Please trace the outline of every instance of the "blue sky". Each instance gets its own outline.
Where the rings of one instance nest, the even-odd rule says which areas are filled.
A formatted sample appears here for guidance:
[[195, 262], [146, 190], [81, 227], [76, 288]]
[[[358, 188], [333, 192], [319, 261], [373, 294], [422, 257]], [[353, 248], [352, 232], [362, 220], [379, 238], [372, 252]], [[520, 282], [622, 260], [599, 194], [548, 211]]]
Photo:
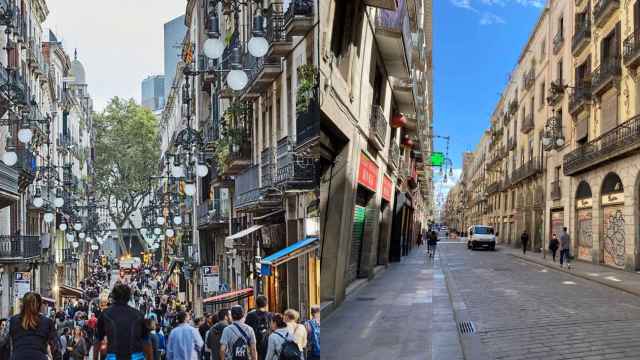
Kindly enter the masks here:
[[[450, 136], [449, 156], [458, 170], [462, 164], [462, 153], [474, 149], [482, 133], [489, 125], [489, 118], [507, 81], [508, 75], [512, 70], [545, 4], [545, 0], [433, 0], [433, 30], [434, 94], [434, 130], [436, 135]], [[436, 198], [440, 192], [444, 195], [459, 177], [460, 171], [456, 170], [453, 179], [444, 185], [438, 175], [433, 179], [436, 186]], [[446, 141], [434, 139], [435, 151], [445, 151]]]

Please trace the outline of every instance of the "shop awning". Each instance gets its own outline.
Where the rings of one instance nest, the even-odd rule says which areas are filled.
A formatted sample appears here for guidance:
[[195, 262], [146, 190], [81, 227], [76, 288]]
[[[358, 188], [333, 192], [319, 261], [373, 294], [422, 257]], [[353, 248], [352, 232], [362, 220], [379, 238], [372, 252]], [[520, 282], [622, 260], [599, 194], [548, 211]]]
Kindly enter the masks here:
[[284, 213], [285, 210], [284, 209], [281, 209], [274, 211], [261, 216], [255, 217], [254, 216], [253, 220], [256, 221], [262, 220], [271, 216], [278, 215], [276, 214]]
[[80, 289], [66, 285], [61, 285], [59, 288], [60, 294], [65, 297], [78, 297], [78, 298], [82, 297], [83, 293], [84, 292]]
[[220, 304], [234, 302], [239, 301], [252, 295], [253, 295], [253, 288], [246, 288], [241, 290], [233, 291], [207, 298], [203, 300], [203, 304]]
[[43, 301], [44, 302], [51, 305], [55, 305], [55, 300], [51, 298], [46, 297], [42, 296], [44, 297], [41, 297]]
[[319, 237], [308, 237], [274, 253], [261, 260], [261, 275], [266, 276], [271, 275], [271, 268], [287, 262], [297, 257], [313, 251], [319, 247]]
[[228, 247], [233, 247], [233, 243], [231, 243], [237, 239], [238, 239], [251, 234], [252, 233], [262, 228], [264, 226], [262, 225], [254, 225], [250, 227], [232, 235], [225, 238], [225, 246]]

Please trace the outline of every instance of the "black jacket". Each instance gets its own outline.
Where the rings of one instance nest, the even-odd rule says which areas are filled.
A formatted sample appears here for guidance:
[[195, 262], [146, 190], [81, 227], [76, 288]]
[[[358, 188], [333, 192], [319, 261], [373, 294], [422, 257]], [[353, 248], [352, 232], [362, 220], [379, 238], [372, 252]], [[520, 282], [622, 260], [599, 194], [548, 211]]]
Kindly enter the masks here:
[[26, 330], [22, 328], [20, 315], [16, 315], [10, 319], [10, 326], [9, 330], [10, 338], [13, 348], [11, 356], [11, 360], [20, 360], [24, 359], [35, 360], [48, 360], [48, 354], [47, 345], [50, 346], [52, 355], [54, 360], [62, 360], [61, 345], [53, 320], [40, 315], [38, 327], [34, 330]]
[[529, 237], [528, 233], [522, 233], [521, 237], [521, 241], [524, 242], [528, 242], [529, 238]]
[[134, 308], [127, 305], [115, 303], [102, 313], [98, 319], [97, 330], [97, 340], [101, 341], [106, 335], [107, 339], [107, 353], [113, 353], [119, 358], [129, 357], [134, 353], [143, 352], [145, 343], [149, 342], [149, 332], [144, 323], [144, 317], [142, 313]]

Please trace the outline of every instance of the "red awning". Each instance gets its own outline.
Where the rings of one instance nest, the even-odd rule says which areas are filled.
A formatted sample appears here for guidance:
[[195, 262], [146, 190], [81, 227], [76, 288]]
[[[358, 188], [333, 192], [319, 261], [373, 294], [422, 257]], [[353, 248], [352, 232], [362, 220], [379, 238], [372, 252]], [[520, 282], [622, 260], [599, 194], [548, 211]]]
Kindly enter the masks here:
[[217, 304], [233, 302], [238, 301], [247, 297], [253, 295], [253, 288], [246, 288], [241, 290], [233, 291], [229, 292], [218, 295], [204, 299], [202, 303], [210, 303]]

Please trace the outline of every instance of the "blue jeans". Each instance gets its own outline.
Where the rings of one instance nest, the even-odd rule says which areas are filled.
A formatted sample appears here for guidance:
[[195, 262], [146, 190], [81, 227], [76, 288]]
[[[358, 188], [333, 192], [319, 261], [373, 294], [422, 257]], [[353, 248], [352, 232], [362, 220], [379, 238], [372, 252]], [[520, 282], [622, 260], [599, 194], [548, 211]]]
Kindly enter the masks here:
[[560, 252], [560, 265], [563, 265], [563, 262], [567, 262], [565, 263], [569, 264], [569, 249], [562, 249]]
[[[133, 353], [131, 356], [131, 360], [144, 360], [145, 358], [144, 354], [142, 353]], [[108, 353], [105, 359], [106, 360], [116, 360], [116, 358], [115, 354], [111, 353]]]

